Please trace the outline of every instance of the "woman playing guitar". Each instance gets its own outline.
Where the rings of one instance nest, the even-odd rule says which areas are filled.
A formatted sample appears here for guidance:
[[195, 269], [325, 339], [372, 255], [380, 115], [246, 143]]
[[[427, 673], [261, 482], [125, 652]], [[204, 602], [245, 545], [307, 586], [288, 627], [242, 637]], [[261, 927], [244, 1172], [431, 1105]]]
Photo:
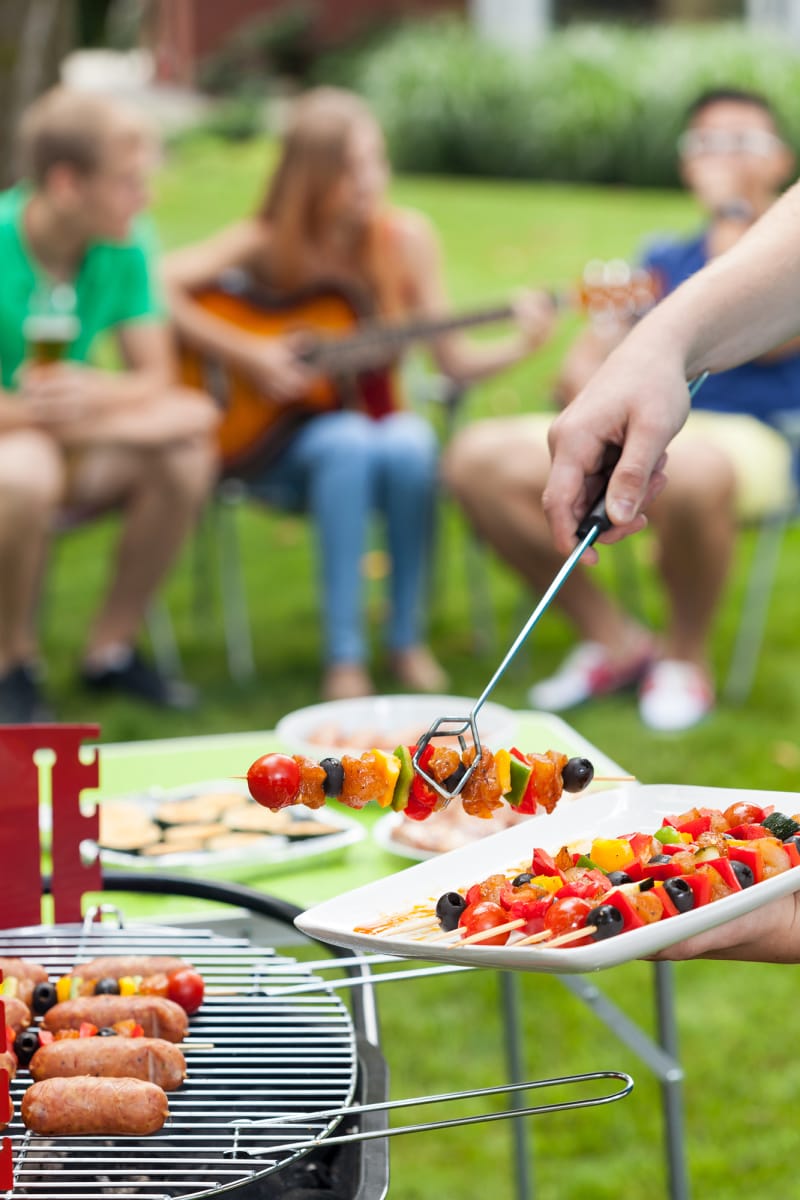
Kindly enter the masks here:
[[[311, 512], [319, 538], [327, 667], [323, 687], [326, 698], [343, 698], [371, 693], [363, 628], [360, 569], [372, 510], [383, 513], [391, 563], [391, 613], [386, 637], [392, 669], [402, 685], [418, 690], [442, 690], [445, 674], [421, 640], [423, 577], [436, 486], [437, 449], [433, 431], [419, 415], [397, 406], [395, 377], [397, 350], [365, 338], [357, 307], [344, 298], [357, 294], [386, 326], [418, 319], [434, 323], [448, 312], [437, 236], [421, 213], [392, 207], [386, 199], [388, 171], [381, 131], [360, 98], [335, 88], [311, 90], [295, 104], [283, 140], [279, 162], [260, 211], [202, 242], [171, 254], [165, 265], [166, 282], [179, 337], [196, 355], [222, 364], [230, 373], [231, 387], [258, 397], [240, 431], [233, 426], [238, 404], [231, 403], [222, 431], [230, 439], [226, 467], [245, 467], [254, 492], [270, 503]], [[544, 293], [525, 293], [512, 306], [517, 332], [499, 341], [477, 343], [452, 332], [430, 341], [437, 369], [461, 384], [478, 380], [517, 362], [547, 339], [554, 319], [552, 303]], [[214, 289], [232, 269], [245, 277], [251, 295], [276, 297], [271, 321], [239, 320], [235, 300]], [[318, 355], [320, 337], [335, 352], [337, 335], [356, 327], [357, 337], [338, 343], [347, 355]]]

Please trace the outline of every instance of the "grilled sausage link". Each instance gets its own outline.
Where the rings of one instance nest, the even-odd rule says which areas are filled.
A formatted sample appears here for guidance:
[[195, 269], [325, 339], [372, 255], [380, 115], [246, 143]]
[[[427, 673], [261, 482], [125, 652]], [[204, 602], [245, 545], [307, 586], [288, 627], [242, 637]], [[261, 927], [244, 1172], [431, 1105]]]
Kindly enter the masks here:
[[30, 1025], [32, 1019], [30, 1010], [27, 1004], [17, 997], [1, 996], [5, 1014], [5, 1023], [18, 1033], [23, 1029]]
[[143, 996], [95, 995], [61, 1002], [49, 1009], [43, 1019], [43, 1028], [53, 1032], [64, 1029], [79, 1028], [82, 1022], [91, 1022], [99, 1028], [113, 1025], [117, 1022], [131, 1019], [140, 1024], [146, 1037], [162, 1038], [170, 1042], [181, 1042], [188, 1031], [188, 1019], [185, 1011], [177, 1004], [167, 999], [148, 995]]
[[8, 1071], [9, 1081], [14, 1080], [18, 1065], [18, 1061], [16, 1056], [10, 1049], [0, 1053], [0, 1069], [4, 1069]]
[[163, 1090], [153, 1083], [131, 1078], [100, 1078], [88, 1076], [75, 1076], [66, 1078], [53, 1078], [34, 1083], [24, 1094], [21, 1107], [22, 1119], [27, 1128], [40, 1135], [105, 1136], [144, 1136], [160, 1130], [169, 1114], [166, 1096]]
[[16, 980], [16, 990], [15, 995], [25, 1003], [30, 1005], [34, 986], [39, 983], [48, 981], [47, 971], [40, 964], [15, 957], [0, 957], [0, 971], [4, 980], [12, 978]]
[[3, 978], [14, 977], [20, 979], [27, 979], [34, 983], [48, 981], [48, 974], [44, 967], [37, 963], [22, 959], [18, 957], [6, 957], [0, 956], [0, 970], [3, 974]]
[[178, 970], [187, 968], [191, 965], [181, 958], [169, 956], [105, 956], [96, 958], [84, 963], [77, 964], [69, 974], [73, 977], [98, 980], [108, 978], [118, 979], [124, 976], [149, 976], [161, 973], [168, 975]]
[[30, 1060], [29, 1069], [34, 1080], [73, 1076], [126, 1077], [149, 1081], [167, 1091], [179, 1088], [186, 1074], [186, 1060], [177, 1045], [159, 1038], [137, 1037], [88, 1037], [84, 1038], [58, 1040], [40, 1047]]

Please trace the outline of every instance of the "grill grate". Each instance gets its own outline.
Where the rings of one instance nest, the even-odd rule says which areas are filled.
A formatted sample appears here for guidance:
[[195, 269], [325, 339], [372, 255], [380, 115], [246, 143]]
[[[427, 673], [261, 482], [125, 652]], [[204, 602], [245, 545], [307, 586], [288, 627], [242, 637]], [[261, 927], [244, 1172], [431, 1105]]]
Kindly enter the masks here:
[[[246, 939], [222, 937], [209, 931], [138, 925], [127, 928], [100, 923], [14, 929], [2, 932], [3, 953], [41, 962], [52, 980], [68, 972], [74, 964], [100, 955], [171, 954], [183, 956], [202, 973], [208, 989], [231, 989], [233, 994], [207, 995], [200, 1011], [191, 1018], [189, 1040], [214, 1045], [187, 1054], [187, 1079], [178, 1091], [168, 1093], [170, 1117], [162, 1132], [143, 1138], [44, 1138], [27, 1133], [19, 1118], [19, 1104], [31, 1077], [22, 1069], [11, 1086], [16, 1115], [7, 1132], [13, 1140], [14, 1188], [6, 1197], [38, 1197], [42, 1200], [96, 1200], [104, 1196], [189, 1200], [216, 1195], [271, 1174], [305, 1152], [269, 1149], [287, 1141], [287, 1129], [293, 1142], [310, 1142], [329, 1132], [340, 1118], [314, 1121], [303, 1114], [350, 1104], [356, 1085], [357, 1062], [354, 1030], [348, 1009], [333, 991], [281, 995], [278, 990], [317, 978], [300, 962], [251, 945]], [[268, 1133], [262, 1128], [252, 1133], [231, 1123], [242, 1118], [258, 1119], [296, 1111], [299, 1119]]]

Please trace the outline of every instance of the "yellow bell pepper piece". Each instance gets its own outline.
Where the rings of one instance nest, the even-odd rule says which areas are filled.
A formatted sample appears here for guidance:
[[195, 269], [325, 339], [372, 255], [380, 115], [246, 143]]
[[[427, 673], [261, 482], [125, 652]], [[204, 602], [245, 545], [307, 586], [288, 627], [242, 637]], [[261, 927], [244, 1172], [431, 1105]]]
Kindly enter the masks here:
[[496, 776], [501, 789], [501, 794], [506, 795], [511, 789], [511, 779], [510, 754], [508, 750], [502, 748], [494, 752], [494, 757]]
[[619, 870], [623, 870], [635, 860], [635, 855], [629, 842], [623, 839], [611, 839], [597, 838], [593, 840], [589, 857], [601, 869], [608, 872]]
[[62, 976], [57, 981], [56, 985], [57, 1001], [63, 1002], [72, 998], [72, 989], [73, 979], [69, 976]]
[[134, 995], [138, 992], [139, 983], [141, 977], [133, 977], [123, 976], [119, 978], [119, 994], [127, 996]]
[[542, 888], [551, 893], [558, 891], [563, 885], [563, 881], [560, 876], [537, 875], [530, 881], [532, 885]]
[[18, 982], [17, 977], [9, 976], [0, 983], [0, 995], [8, 997], [13, 997], [17, 995], [18, 991]]
[[374, 798], [379, 806], [386, 808], [391, 806], [396, 784], [399, 776], [401, 767], [400, 760], [393, 754], [374, 748], [371, 752], [384, 778], [385, 786], [383, 791]]

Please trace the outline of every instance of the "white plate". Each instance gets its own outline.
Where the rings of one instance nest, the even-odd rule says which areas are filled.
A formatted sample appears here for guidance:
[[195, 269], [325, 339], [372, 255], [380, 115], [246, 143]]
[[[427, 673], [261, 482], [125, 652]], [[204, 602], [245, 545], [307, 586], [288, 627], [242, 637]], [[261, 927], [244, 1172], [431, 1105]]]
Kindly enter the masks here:
[[[331, 808], [326, 808], [319, 812], [298, 804], [289, 810], [293, 819], [315, 821], [335, 828], [333, 832], [317, 834], [296, 839], [266, 834], [261, 840], [241, 848], [215, 851], [205, 850], [168, 854], [152, 857], [134, 853], [100, 848], [100, 861], [107, 866], [130, 870], [156, 871], [161, 870], [203, 873], [224, 873], [227, 878], [244, 877], [272, 867], [287, 866], [339, 852], [365, 837], [365, 829], [358, 821]], [[229, 779], [207, 781], [172, 789], [154, 788], [142, 793], [105, 799], [98, 803], [112, 805], [115, 799], [129, 803], [133, 800], [151, 817], [161, 805], [173, 800], [182, 800], [220, 792], [241, 792], [243, 801], [250, 799], [246, 783]]]
[[[388, 813], [379, 819], [372, 828], [372, 837], [383, 850], [403, 858], [418, 862], [426, 860], [489, 837], [506, 827], [493, 824], [493, 819], [463, 817], [464, 825], [459, 824], [458, 836], [463, 839], [462, 844], [456, 847], [451, 844], [448, 848], [437, 849], [436, 836], [430, 825], [440, 820], [449, 809], [429, 817], [423, 822], [415, 822], [398, 812]], [[413, 844], [404, 840], [401, 833], [413, 826], [412, 835], [424, 839], [426, 834], [432, 834], [430, 844], [425, 844], [423, 840]], [[534, 814], [518, 818], [517, 826], [532, 818]]]
[[606, 791], [564, 798], [549, 817], [501, 832], [480, 843], [442, 855], [314, 907], [295, 920], [301, 931], [334, 944], [405, 957], [494, 968], [552, 973], [572, 973], [598, 970], [649, 956], [671, 944], [740, 916], [800, 887], [800, 869], [795, 868], [705, 906], [586, 946], [548, 949], [544, 946], [453, 946], [411, 940], [411, 935], [380, 936], [356, 931], [356, 927], [372, 924], [382, 917], [406, 912], [415, 905], [433, 902], [444, 892], [466, 888], [492, 874], [527, 865], [535, 844], [555, 854], [562, 844], [637, 831], [648, 832], [657, 830], [664, 817], [699, 805], [723, 810], [739, 799], [793, 813], [800, 807], [800, 798], [794, 793], [667, 785], [630, 785]]
[[[291, 712], [278, 721], [275, 732], [293, 752], [319, 758], [327, 754], [360, 754], [371, 748], [393, 749], [401, 742], [413, 743], [438, 717], [468, 715], [476, 700], [465, 696], [397, 694], [321, 703]], [[499, 747], [512, 741], [518, 725], [518, 716], [507, 707], [488, 701], [481, 707], [477, 726], [482, 739], [488, 747]]]

